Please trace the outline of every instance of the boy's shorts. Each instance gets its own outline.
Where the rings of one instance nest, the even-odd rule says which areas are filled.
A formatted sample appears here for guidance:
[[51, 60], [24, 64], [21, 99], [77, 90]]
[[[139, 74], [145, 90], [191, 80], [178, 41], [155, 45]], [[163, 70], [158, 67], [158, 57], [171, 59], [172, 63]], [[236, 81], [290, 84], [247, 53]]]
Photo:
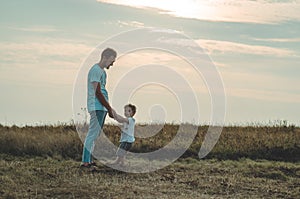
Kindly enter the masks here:
[[124, 157], [126, 155], [127, 151], [129, 151], [132, 146], [132, 143], [126, 142], [121, 142], [117, 151], [116, 155], [119, 157]]

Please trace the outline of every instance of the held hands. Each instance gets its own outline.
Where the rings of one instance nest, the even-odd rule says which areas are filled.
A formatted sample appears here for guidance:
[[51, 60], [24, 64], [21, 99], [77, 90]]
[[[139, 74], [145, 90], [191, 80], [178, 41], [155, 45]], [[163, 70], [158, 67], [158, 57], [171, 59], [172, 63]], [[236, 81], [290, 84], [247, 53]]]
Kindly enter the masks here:
[[118, 121], [119, 123], [120, 121], [120, 117], [115, 110], [112, 110], [112, 112], [114, 120]]
[[114, 109], [111, 110], [113, 117], [113, 119], [120, 123], [122, 123], [127, 122], [128, 124], [128, 119], [126, 118], [124, 118], [117, 113]]

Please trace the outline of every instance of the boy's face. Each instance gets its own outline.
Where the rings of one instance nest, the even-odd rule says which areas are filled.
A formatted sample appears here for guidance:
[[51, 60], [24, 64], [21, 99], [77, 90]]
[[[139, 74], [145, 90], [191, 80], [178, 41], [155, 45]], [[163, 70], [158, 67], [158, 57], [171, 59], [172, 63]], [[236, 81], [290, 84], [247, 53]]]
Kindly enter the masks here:
[[124, 109], [124, 113], [125, 117], [132, 117], [133, 113], [131, 108], [126, 106]]

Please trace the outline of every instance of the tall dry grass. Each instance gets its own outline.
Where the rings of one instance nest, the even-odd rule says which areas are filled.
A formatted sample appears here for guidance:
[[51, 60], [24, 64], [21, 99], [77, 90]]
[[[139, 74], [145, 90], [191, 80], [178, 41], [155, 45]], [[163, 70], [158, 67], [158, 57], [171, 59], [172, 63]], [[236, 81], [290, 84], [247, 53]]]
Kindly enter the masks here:
[[[231, 159], [247, 158], [256, 159], [263, 159], [287, 161], [295, 162], [300, 161], [300, 129], [293, 126], [251, 126], [245, 127], [232, 126], [228, 127], [224, 127], [220, 138], [212, 151], [206, 158]], [[14, 126], [10, 127], [0, 125], [0, 153], [22, 156], [26, 155], [39, 156], [46, 156], [66, 158], [70, 158], [80, 160], [83, 146], [81, 139], [84, 139], [84, 134], [78, 135], [75, 126], [71, 125], [42, 126], [34, 127], [31, 126], [21, 127]], [[168, 144], [174, 137], [178, 131], [179, 125], [171, 124], [167, 124], [154, 136], [145, 139], [137, 138], [132, 149], [133, 152], [146, 152], [156, 150]], [[196, 158], [208, 128], [208, 126], [199, 126], [197, 134], [192, 144], [182, 157], [192, 157]], [[108, 136], [111, 141], [117, 145], [120, 135], [120, 131], [119, 127], [111, 125], [105, 125], [104, 129], [104, 133]], [[150, 128], [143, 128], [144, 125], [138, 125], [136, 131], [144, 130], [143, 135], [151, 134], [150, 129], [160, 127], [154, 125]], [[194, 128], [196, 127], [185, 123], [185, 128]]]
[[82, 148], [82, 144], [76, 132], [75, 127], [66, 125], [54, 126], [42, 126], [34, 127], [30, 126], [20, 127], [14, 126], [10, 127], [0, 126], [0, 153], [4, 153], [21, 156], [27, 155], [42, 156], [59, 156], [65, 158], [69, 157], [70, 158], [78, 159], [80, 155], [80, 148]]

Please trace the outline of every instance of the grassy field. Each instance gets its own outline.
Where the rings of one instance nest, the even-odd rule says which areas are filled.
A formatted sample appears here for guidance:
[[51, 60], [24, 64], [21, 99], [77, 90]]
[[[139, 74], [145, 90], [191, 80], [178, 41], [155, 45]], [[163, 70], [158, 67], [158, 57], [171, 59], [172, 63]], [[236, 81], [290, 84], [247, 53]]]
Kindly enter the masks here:
[[[300, 129], [293, 126], [271, 126], [225, 127], [219, 140], [212, 152], [205, 159], [199, 160], [197, 154], [208, 127], [204, 126], [199, 127], [198, 132], [193, 143], [184, 155], [174, 163], [160, 170], [151, 173], [141, 174], [124, 173], [99, 164], [97, 170], [92, 172], [79, 169], [82, 148], [82, 144], [74, 126], [68, 125], [57, 125], [55, 126], [23, 127], [11, 126], [13, 127], [0, 126], [0, 198], [300, 198]], [[178, 129], [177, 125], [168, 124], [155, 136], [145, 139], [137, 139], [132, 151], [139, 152], [153, 151], [168, 143], [175, 135]], [[106, 125], [104, 130], [105, 134], [116, 144], [119, 137], [119, 127]]]

